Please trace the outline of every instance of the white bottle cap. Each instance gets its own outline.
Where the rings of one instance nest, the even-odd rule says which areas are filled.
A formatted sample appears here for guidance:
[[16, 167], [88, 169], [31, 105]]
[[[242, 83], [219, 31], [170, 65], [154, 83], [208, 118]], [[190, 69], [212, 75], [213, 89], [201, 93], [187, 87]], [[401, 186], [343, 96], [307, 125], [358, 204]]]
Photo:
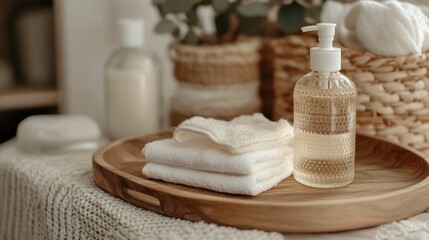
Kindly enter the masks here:
[[119, 39], [121, 46], [126, 47], [141, 47], [143, 46], [144, 34], [144, 24], [143, 20], [139, 19], [121, 19], [118, 21], [119, 27]]
[[302, 32], [313, 31], [318, 31], [318, 35], [319, 43], [318, 47], [311, 48], [310, 53], [310, 67], [313, 71], [326, 72], [335, 72], [341, 70], [341, 49], [339, 48], [332, 47], [335, 33], [335, 28], [336, 24], [330, 23], [318, 23], [317, 25], [302, 27]]

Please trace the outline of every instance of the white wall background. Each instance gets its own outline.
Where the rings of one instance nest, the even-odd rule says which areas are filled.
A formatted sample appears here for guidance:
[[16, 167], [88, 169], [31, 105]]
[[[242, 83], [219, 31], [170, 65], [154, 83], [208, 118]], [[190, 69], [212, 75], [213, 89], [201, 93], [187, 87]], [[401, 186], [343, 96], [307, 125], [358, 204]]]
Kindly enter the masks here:
[[59, 71], [60, 87], [62, 91], [63, 112], [68, 113], [84, 114], [92, 117], [104, 128], [104, 116], [103, 71], [104, 65], [116, 45], [116, 20], [124, 17], [143, 18], [146, 24], [146, 47], [157, 53], [161, 60], [163, 67], [164, 105], [164, 115], [168, 114], [169, 102], [176, 86], [172, 73], [172, 65], [170, 60], [167, 56], [167, 47], [171, 40], [170, 36], [160, 36], [153, 33], [153, 28], [159, 18], [157, 10], [152, 5], [150, 0], [56, 0], [57, 31], [60, 67]]

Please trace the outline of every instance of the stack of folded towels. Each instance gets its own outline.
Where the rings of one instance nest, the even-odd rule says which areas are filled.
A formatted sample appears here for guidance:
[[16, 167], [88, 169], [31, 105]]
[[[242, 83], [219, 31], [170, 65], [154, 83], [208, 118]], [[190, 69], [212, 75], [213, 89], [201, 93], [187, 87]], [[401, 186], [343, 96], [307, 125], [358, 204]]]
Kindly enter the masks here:
[[172, 139], [164, 139], [149, 143], [143, 148], [142, 153], [148, 162], [142, 170], [144, 175], [151, 178], [232, 194], [257, 195], [275, 186], [281, 181], [292, 174], [293, 161], [293, 127], [284, 119], [274, 122], [267, 119], [261, 114], [255, 114], [250, 116], [240, 116], [228, 122], [219, 120], [194, 117], [180, 124], [175, 130]]

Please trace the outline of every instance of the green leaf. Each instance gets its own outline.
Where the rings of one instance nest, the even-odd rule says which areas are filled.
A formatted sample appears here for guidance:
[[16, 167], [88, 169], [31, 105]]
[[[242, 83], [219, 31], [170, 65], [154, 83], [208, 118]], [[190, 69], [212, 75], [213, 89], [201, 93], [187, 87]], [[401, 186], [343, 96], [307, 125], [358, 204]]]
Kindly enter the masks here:
[[164, 3], [166, 1], [164, 0], [152, 0], [152, 4], [155, 5], [160, 5]]
[[269, 3], [270, 6], [279, 5], [283, 4], [284, 0], [270, 0]]
[[295, 0], [298, 4], [305, 8], [311, 8], [312, 6], [311, 1], [309, 0]]
[[288, 34], [292, 34], [298, 32], [299, 30], [304, 24], [306, 12], [304, 7], [295, 2], [292, 2], [292, 3], [288, 5], [284, 5], [279, 9], [277, 17], [277, 22], [279, 27], [284, 33]]
[[174, 22], [166, 18], [162, 18], [160, 22], [155, 26], [154, 31], [157, 33], [163, 34], [164, 33], [172, 33], [177, 27]]
[[240, 24], [239, 27], [239, 31], [249, 36], [257, 36], [261, 34], [263, 30], [263, 18], [261, 17], [249, 17], [239, 16], [239, 20]]
[[213, 0], [212, 4], [214, 9], [217, 13], [221, 13], [227, 10], [229, 6], [229, 1], [227, 0]]
[[199, 20], [195, 9], [191, 9], [193, 10], [187, 12], [186, 15], [188, 22], [189, 25], [192, 26], [197, 26], [199, 22]]
[[201, 0], [199, 4], [202, 5], [206, 5], [204, 6], [208, 5], [211, 5], [212, 4], [212, 0], [202, 0], [202, 2]]
[[198, 44], [199, 40], [199, 39], [196, 33], [191, 29], [187, 32], [187, 33], [184, 39], [184, 42], [187, 44], [195, 45]]
[[238, 10], [239, 15], [240, 13], [242, 16], [251, 17], [262, 17], [266, 15], [268, 13], [269, 9], [268, 5], [261, 2], [251, 2], [240, 5], [237, 10]]
[[179, 38], [180, 36], [180, 29], [177, 27], [176, 27], [171, 34], [174, 36], [172, 37]]
[[191, 0], [165, 0], [165, 4], [169, 11], [174, 14], [183, 13], [188, 11], [192, 8], [193, 4], [193, 1]]
[[218, 36], [224, 35], [225, 34], [229, 32], [230, 28], [230, 23], [231, 19], [230, 18], [231, 16], [229, 11], [216, 15], [215, 20], [216, 32]]
[[167, 16], [165, 15], [169, 12], [168, 11], [165, 6], [165, 4], [158, 4], [160, 5], [156, 5], [156, 6], [161, 17]]

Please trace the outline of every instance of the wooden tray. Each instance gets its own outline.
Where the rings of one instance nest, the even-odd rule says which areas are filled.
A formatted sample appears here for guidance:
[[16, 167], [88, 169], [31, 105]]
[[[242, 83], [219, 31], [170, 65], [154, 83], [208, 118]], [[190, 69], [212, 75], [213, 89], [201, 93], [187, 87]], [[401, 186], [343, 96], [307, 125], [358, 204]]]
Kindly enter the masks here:
[[412, 216], [429, 208], [428, 163], [424, 157], [412, 149], [367, 136], [357, 135], [356, 173], [354, 182], [346, 187], [335, 189], [317, 189], [304, 186], [296, 182], [292, 176], [282, 182], [276, 187], [255, 197], [224, 194], [202, 189], [184, 186], [145, 178], [140, 172], [146, 161], [141, 155], [141, 150], [145, 143], [162, 138], [171, 137], [171, 131], [148, 136], [125, 139], [115, 142], [96, 151], [93, 157], [93, 171], [95, 183], [104, 190], [133, 204], [164, 215], [195, 221], [202, 221], [246, 229], [254, 228], [268, 231], [291, 232], [333, 232], [368, 227]]

